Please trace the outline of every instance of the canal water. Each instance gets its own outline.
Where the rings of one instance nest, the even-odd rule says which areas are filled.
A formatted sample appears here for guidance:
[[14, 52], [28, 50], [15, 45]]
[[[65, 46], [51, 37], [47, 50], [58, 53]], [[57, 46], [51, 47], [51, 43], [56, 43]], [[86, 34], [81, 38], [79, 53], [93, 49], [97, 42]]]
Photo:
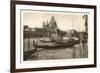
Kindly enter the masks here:
[[[82, 55], [81, 56], [82, 53], [80, 44], [77, 44], [72, 47], [62, 48], [60, 48], [56, 49], [58, 48], [54, 49], [56, 48], [49, 49], [47, 48], [43, 49], [45, 48], [38, 48], [36, 52], [32, 53], [27, 59], [24, 60], [30, 60], [28, 61], [37, 60], [47, 60], [62, 59], [70, 59], [79, 58], [84, 58], [82, 57], [81, 57]], [[38, 39], [36, 38], [31, 38], [30, 40], [28, 39], [24, 39], [24, 52], [27, 51], [31, 50], [29, 51], [31, 51], [35, 49], [33, 45], [33, 40], [37, 41], [39, 44], [43, 44], [39, 41], [39, 37]], [[86, 47], [84, 51], [85, 54], [84, 57], [85, 58], [89, 57], [88, 56], [88, 48]]]

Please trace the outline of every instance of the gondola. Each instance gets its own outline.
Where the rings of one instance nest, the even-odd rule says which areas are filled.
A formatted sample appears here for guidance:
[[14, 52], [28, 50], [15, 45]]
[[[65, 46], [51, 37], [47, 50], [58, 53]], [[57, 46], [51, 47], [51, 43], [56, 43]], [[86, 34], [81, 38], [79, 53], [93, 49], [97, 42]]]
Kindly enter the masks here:
[[45, 43], [35, 45], [36, 48], [49, 48], [47, 49], [52, 48], [60, 48], [73, 47], [76, 43], [77, 45], [76, 41], [68, 41], [62, 40], [64, 41], [58, 41]]

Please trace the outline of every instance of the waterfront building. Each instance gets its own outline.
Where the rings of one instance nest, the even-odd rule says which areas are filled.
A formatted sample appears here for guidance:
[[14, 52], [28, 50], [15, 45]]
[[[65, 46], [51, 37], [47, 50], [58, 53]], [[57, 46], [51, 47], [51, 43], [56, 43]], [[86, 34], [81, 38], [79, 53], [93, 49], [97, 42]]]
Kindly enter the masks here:
[[53, 15], [50, 20], [51, 21], [43, 21], [43, 28], [26, 28], [31, 30], [30, 31], [26, 30], [25, 32], [24, 30], [24, 38], [26, 34], [26, 38], [28, 34], [29, 35], [31, 35], [29, 36], [33, 38], [36, 37], [44, 38], [42, 37], [53, 39], [57, 39], [60, 31], [60, 29], [58, 29], [56, 20], [55, 19]]

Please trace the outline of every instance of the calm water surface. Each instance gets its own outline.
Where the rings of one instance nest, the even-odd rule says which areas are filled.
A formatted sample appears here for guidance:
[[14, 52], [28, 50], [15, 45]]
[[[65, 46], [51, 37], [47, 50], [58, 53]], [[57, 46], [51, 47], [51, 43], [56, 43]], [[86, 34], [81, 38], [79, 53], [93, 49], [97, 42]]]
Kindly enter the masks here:
[[[36, 52], [30, 55], [32, 56], [25, 60], [45, 60], [58, 59], [67, 59], [80, 58], [81, 54], [80, 44], [78, 44], [72, 47], [62, 48], [54, 49], [56, 48], [51, 49], [45, 48], [46, 49], [42, 48], [38, 48], [37, 52]], [[40, 42], [39, 41], [39, 37], [38, 39], [36, 38], [31, 38], [29, 41], [28, 39], [24, 39], [24, 51], [33, 50], [35, 49], [33, 45], [33, 40], [38, 41], [39, 44], [43, 44]], [[88, 56], [88, 52], [87, 47], [85, 51], [85, 56], [83, 57], [87, 58]], [[30, 40], [30, 44], [29, 43]]]

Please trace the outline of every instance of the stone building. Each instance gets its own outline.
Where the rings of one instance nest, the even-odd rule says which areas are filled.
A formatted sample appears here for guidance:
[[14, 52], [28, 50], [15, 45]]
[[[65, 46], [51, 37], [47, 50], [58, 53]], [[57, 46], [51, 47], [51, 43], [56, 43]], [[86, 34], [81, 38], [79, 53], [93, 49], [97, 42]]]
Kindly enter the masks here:
[[58, 35], [58, 30], [57, 23], [54, 17], [55, 16], [52, 16], [50, 21], [48, 22], [49, 21], [44, 22], [43, 20], [43, 29], [45, 29], [49, 32], [47, 34], [48, 36], [48, 37], [52, 39], [52, 38], [56, 39]]
[[56, 20], [55, 19], [53, 15], [50, 20], [51, 21], [46, 21], [44, 22], [43, 20], [43, 28], [27, 28], [32, 30], [28, 31], [25, 31], [24, 34], [24, 36], [25, 34], [27, 39], [27, 35], [30, 35], [31, 38], [37, 37], [41, 38], [45, 37], [46, 38], [50, 38], [51, 40], [55, 39], [53, 40], [57, 39], [62, 35], [63, 31], [62, 31], [59, 29], [58, 29]]

